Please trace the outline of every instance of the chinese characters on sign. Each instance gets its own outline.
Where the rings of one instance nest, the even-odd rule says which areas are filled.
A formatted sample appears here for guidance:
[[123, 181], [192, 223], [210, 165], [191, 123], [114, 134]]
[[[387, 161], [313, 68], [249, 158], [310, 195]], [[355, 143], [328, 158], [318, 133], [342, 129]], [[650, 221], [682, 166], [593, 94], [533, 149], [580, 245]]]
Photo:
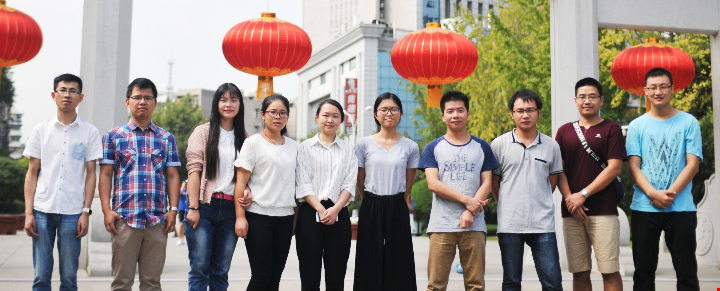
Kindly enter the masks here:
[[351, 126], [355, 123], [357, 114], [357, 78], [347, 78], [345, 82], [345, 107], [347, 112], [350, 115], [348, 119], [346, 119], [346, 126]]

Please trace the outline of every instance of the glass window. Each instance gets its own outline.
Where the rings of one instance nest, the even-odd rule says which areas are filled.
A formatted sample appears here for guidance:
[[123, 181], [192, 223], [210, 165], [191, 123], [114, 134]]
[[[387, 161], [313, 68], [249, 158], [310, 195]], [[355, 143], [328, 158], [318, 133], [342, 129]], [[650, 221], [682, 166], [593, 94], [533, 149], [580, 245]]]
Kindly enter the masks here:
[[323, 84], [325, 84], [326, 80], [326, 73], [324, 73], [320, 75], [320, 82], [321, 86]]
[[470, 12], [471, 14], [472, 12], [472, 8], [473, 4], [472, 1], [467, 1], [467, 8]]
[[491, 4], [490, 3], [488, 11], [488, 16], [492, 11], [493, 13], [494, 7], [494, 6], [495, 5]]
[[450, 18], [451, 16], [451, 1], [449, 0], [445, 0], [445, 18]]
[[353, 58], [348, 61], [349, 69], [349, 71], [351, 71], [355, 69], [356, 65], [356, 58]]
[[483, 14], [483, 3], [478, 3], [478, 16], [482, 16]]
[[20, 130], [22, 125], [17, 124], [13, 124], [12, 126], [11, 124], [11, 129], [14, 130]]

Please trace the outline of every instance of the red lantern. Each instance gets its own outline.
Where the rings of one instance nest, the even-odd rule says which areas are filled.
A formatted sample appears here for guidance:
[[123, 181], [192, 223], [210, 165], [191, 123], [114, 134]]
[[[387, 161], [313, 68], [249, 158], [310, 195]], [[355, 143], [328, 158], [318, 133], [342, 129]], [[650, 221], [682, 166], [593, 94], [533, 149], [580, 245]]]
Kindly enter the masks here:
[[236, 25], [228, 31], [224, 38], [222, 46], [225, 58], [233, 67], [243, 72], [258, 76], [258, 82], [257, 99], [263, 99], [273, 93], [272, 77], [288, 74], [301, 69], [309, 60], [312, 50], [310, 38], [304, 30], [291, 23], [275, 18], [275, 13], [262, 13], [262, 17], [242, 22]]
[[425, 29], [413, 32], [405, 36], [396, 42], [391, 51], [391, 59], [394, 68], [399, 75], [411, 82], [428, 85], [428, 102], [427, 107], [439, 107], [442, 94], [442, 84], [454, 83], [468, 77], [476, 68], [478, 61], [477, 48], [468, 38], [460, 34], [440, 28], [440, 23], [430, 22]]
[[8, 67], [24, 63], [32, 59], [37, 55], [41, 48], [43, 39], [41, 30], [38, 24], [28, 15], [18, 10], [6, 6], [4, 0], [0, 0], [0, 67]]
[[[681, 50], [673, 47], [658, 43], [656, 38], [646, 39], [646, 44], [638, 45], [624, 50], [616, 56], [612, 64], [611, 71], [613, 79], [618, 86], [631, 93], [638, 95], [645, 95], [645, 74], [653, 68], [660, 67], [669, 71], [672, 75], [674, 92], [681, 91], [691, 84], [695, 74], [695, 67], [692, 58]], [[651, 107], [646, 107], [648, 111]]]

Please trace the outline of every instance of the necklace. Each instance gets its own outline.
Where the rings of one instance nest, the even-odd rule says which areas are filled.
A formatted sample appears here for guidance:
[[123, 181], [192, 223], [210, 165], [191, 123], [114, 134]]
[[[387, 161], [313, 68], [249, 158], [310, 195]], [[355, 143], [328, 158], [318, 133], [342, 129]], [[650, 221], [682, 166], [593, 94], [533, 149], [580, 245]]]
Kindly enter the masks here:
[[[262, 132], [265, 137], [274, 145], [277, 145], [272, 139], [268, 137], [264, 130]], [[283, 146], [284, 144], [284, 138], [283, 140]]]

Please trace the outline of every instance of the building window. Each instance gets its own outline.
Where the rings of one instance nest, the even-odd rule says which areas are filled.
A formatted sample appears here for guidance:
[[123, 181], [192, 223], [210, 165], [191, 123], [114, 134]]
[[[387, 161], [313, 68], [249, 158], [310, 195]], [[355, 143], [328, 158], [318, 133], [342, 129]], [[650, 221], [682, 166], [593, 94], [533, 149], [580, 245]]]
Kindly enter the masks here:
[[308, 89], [311, 89], [312, 87], [312, 80], [308, 81]]
[[351, 71], [355, 69], [356, 65], [356, 58], [353, 58], [348, 61], [349, 71]]
[[326, 80], [326, 73], [324, 73], [320, 75], [320, 82], [321, 86], [323, 84], [325, 84]]
[[467, 1], [467, 8], [472, 15], [472, 8], [473, 4], [472, 1]]
[[483, 16], [483, 3], [478, 3], [478, 16]]
[[451, 16], [451, 1], [449, 0], [445, 0], [445, 18], [450, 18]]
[[340, 71], [342, 75], [345, 71], [344, 72], [345, 68], [344, 63], [341, 63], [340, 66]]
[[22, 125], [18, 124], [15, 124], [11, 125], [11, 130], [20, 130]]
[[20, 141], [20, 138], [22, 137], [18, 136], [11, 136], [11, 141], [15, 142]]
[[455, 10], [459, 16], [460, 14], [461, 0], [457, 0], [455, 4]]
[[260, 109], [255, 109], [255, 119], [259, 119], [260, 117]]
[[490, 3], [488, 11], [488, 15], [491, 15], [489, 14], [495, 12], [493, 11], [494, 9], [494, 5], [492, 4], [491, 4]]

